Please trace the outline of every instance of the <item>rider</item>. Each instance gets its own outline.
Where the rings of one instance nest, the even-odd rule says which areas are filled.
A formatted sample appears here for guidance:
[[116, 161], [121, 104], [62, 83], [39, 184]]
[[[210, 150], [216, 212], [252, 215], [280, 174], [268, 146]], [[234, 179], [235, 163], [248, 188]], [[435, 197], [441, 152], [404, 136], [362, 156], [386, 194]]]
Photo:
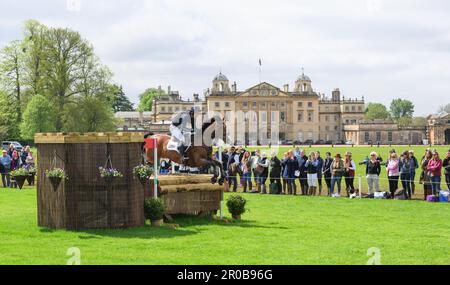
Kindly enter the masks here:
[[[188, 111], [180, 112], [176, 113], [174, 117], [172, 118], [172, 122], [170, 126], [170, 131], [172, 136], [178, 143], [178, 150], [184, 161], [188, 159], [185, 155], [191, 144], [190, 140], [195, 130], [195, 113], [196, 109], [193, 107]], [[186, 140], [186, 134], [189, 134], [189, 140]], [[187, 128], [189, 123], [191, 124], [191, 128]]]

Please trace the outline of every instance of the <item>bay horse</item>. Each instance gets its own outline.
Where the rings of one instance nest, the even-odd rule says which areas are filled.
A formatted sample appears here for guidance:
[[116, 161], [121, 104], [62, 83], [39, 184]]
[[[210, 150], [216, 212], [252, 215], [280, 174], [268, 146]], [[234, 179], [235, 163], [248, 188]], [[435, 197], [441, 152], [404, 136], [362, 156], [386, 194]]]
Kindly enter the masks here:
[[[185, 154], [189, 159], [184, 165], [190, 167], [213, 167], [214, 171], [214, 175], [210, 180], [214, 184], [217, 182], [222, 185], [226, 177], [223, 167], [222, 162], [213, 158], [213, 147], [205, 144], [203, 140], [203, 135], [206, 130], [211, 127], [219, 127], [217, 124], [222, 121], [212, 117], [208, 122], [203, 123], [201, 130], [202, 140], [202, 146], [191, 145]], [[157, 151], [158, 159], [165, 158], [170, 160], [178, 164], [183, 164], [183, 158], [178, 151], [174, 150], [168, 149], [168, 144], [171, 139], [171, 136], [167, 134], [159, 134], [147, 133], [144, 138], [157, 138]], [[145, 149], [147, 163], [153, 165], [154, 163], [154, 149]], [[226, 138], [226, 128], [225, 123], [222, 123], [223, 133], [223, 142]], [[218, 139], [214, 130], [211, 134], [211, 139]], [[217, 172], [217, 167], [219, 170], [219, 176]]]

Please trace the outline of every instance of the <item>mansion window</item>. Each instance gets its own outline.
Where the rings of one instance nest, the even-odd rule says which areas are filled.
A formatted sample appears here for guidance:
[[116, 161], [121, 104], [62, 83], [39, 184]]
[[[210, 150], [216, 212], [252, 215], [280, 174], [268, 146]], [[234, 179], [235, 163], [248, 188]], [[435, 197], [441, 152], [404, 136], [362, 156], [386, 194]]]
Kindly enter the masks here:
[[172, 107], [168, 107], [168, 111], [171, 112], [173, 111], [173, 108]]
[[297, 121], [299, 122], [303, 122], [303, 112], [298, 112], [297, 117]]
[[313, 103], [312, 102], [308, 102], [308, 107], [311, 108], [313, 107]]
[[298, 107], [301, 108], [303, 107], [303, 102], [298, 102]]
[[362, 111], [362, 106], [358, 106], [358, 111]]
[[379, 142], [381, 141], [381, 132], [376, 132], [376, 141]]
[[165, 107], [161, 107], [161, 112], [165, 112]]
[[215, 102], [215, 107], [220, 107], [220, 102]]
[[276, 122], [277, 120], [276, 116], [276, 112], [274, 111], [272, 111], [271, 114], [271, 120], [272, 122]]
[[266, 107], [266, 103], [264, 102], [262, 102], [261, 105], [262, 108], [265, 108]]
[[355, 109], [356, 111], [355, 106], [353, 106], [351, 107], [352, 111], [355, 111]]
[[243, 102], [243, 107], [248, 107], [248, 102]]
[[345, 108], [345, 111], [349, 111], [349, 107], [347, 105]]
[[230, 102], [225, 102], [225, 107], [230, 107]]
[[308, 139], [311, 140], [313, 139], [313, 132], [310, 130], [308, 133]]
[[312, 122], [313, 120], [313, 112], [309, 111], [311, 112], [308, 112], [308, 122]]
[[280, 120], [283, 122], [285, 122], [285, 118], [286, 120], [285, 116], [285, 112], [280, 112]]
[[177, 107], [175, 109], [176, 112], [180, 111], [180, 109], [181, 108]]
[[392, 132], [388, 132], [388, 141], [391, 142], [392, 142]]
[[283, 102], [281, 102], [280, 105], [280, 107], [283, 107], [281, 108], [285, 107], [285, 103]]
[[276, 102], [272, 102], [271, 105], [271, 106], [275, 108], [276, 106]]
[[325, 126], [325, 130], [328, 131], [329, 131], [329, 126]]
[[329, 120], [329, 116], [327, 114], [325, 117], [325, 121], [328, 122]]
[[370, 136], [369, 132], [365, 132], [364, 135], [365, 142], [368, 142], [370, 138]]
[[339, 115], [335, 115], [334, 120], [337, 121], [339, 120]]
[[265, 123], [267, 122], [267, 113], [265, 112], [261, 112], [261, 120], [264, 124]]
[[252, 105], [253, 108], [256, 108], [257, 106], [257, 102], [253, 102]]

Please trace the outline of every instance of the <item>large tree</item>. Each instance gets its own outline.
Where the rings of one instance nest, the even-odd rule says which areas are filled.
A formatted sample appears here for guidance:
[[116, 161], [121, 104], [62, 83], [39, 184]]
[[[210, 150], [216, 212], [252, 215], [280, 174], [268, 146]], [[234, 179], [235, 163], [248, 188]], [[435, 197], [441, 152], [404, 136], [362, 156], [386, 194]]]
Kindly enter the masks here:
[[1, 81], [3, 86], [7, 92], [10, 97], [13, 98], [12, 103], [16, 107], [17, 120], [20, 120], [21, 116], [22, 94], [22, 82], [25, 71], [24, 72], [23, 50], [21, 42], [16, 40], [11, 42], [3, 48], [0, 52], [0, 71]]
[[55, 111], [53, 106], [50, 102], [45, 96], [41, 95], [35, 95], [28, 104], [23, 114], [23, 120], [20, 126], [20, 130], [22, 138], [27, 139], [33, 139], [35, 134], [39, 132], [53, 132], [56, 130], [55, 121]]
[[115, 131], [115, 124], [114, 113], [108, 103], [99, 98], [92, 96], [85, 96], [77, 99], [76, 101], [66, 105], [63, 120], [64, 124], [63, 130], [69, 132], [98, 132]]
[[387, 109], [383, 104], [379, 103], [369, 103], [366, 108], [365, 113], [365, 119], [371, 120], [378, 119], [386, 119], [390, 118], [390, 115]]
[[149, 88], [139, 95], [140, 103], [139, 101], [138, 111], [151, 111], [153, 102], [153, 100], [162, 96], [166, 94], [165, 91], [160, 88]]
[[112, 107], [114, 112], [127, 111], [133, 111], [134, 109], [133, 104], [125, 94], [122, 86], [118, 86], [114, 85], [115, 90], [114, 95], [112, 102]]
[[19, 136], [19, 132], [17, 122], [17, 116], [16, 109], [12, 103], [11, 97], [4, 91], [0, 90], [0, 139], [17, 139]]
[[411, 101], [403, 99], [393, 99], [390, 106], [390, 111], [393, 118], [397, 120], [404, 117], [408, 118], [412, 118], [414, 113], [414, 105]]

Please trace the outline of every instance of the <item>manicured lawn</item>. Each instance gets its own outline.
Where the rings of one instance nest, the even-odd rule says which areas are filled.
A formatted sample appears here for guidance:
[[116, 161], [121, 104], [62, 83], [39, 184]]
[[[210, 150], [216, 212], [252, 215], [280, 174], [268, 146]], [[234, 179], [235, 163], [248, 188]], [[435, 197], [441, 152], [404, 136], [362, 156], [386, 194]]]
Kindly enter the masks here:
[[428, 203], [420, 201], [369, 200], [361, 199], [353, 200], [342, 198], [277, 196], [254, 194], [247, 194], [249, 212], [243, 215], [243, 221], [230, 223], [204, 218], [179, 217], [174, 221], [182, 226], [176, 229], [168, 227], [154, 228], [148, 226], [125, 230], [90, 230], [78, 232], [57, 231], [36, 227], [36, 189], [29, 188], [21, 191], [0, 188], [0, 264], [65, 264], [69, 258], [66, 254], [68, 247], [78, 247], [81, 252], [81, 264], [367, 264], [367, 250], [373, 247], [380, 248], [382, 264], [450, 264], [450, 207], [448, 203]]

